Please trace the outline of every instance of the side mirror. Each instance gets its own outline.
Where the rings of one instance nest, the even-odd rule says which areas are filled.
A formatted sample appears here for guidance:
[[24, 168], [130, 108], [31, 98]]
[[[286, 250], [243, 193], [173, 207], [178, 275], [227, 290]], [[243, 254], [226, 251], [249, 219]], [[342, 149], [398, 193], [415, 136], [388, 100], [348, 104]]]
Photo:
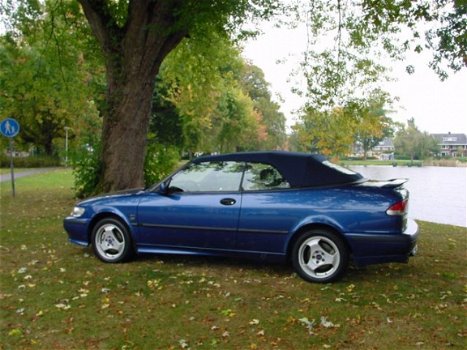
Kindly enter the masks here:
[[165, 182], [161, 182], [159, 185], [159, 187], [158, 192], [163, 195], [167, 195], [168, 194], [168, 190], [167, 183]]

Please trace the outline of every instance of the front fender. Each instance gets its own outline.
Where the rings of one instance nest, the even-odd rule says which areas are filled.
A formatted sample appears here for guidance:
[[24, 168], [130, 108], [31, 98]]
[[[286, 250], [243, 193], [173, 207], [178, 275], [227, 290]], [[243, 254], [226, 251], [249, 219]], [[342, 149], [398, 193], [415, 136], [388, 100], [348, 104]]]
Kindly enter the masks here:
[[122, 210], [118, 208], [105, 206], [101, 206], [94, 208], [95, 210], [91, 220], [88, 226], [88, 237], [90, 237], [94, 226], [98, 221], [102, 219], [107, 217], [111, 217], [116, 218], [122, 221], [127, 227], [131, 236], [134, 236], [135, 232], [134, 231], [134, 226], [136, 218], [136, 210]]

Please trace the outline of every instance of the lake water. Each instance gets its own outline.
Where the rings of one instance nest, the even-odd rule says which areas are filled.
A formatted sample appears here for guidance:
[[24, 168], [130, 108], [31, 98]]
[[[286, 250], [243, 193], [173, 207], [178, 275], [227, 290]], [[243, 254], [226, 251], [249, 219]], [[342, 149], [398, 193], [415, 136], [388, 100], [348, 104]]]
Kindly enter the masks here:
[[467, 227], [467, 168], [457, 167], [403, 167], [381, 166], [353, 166], [352, 169], [365, 177], [370, 179], [385, 180], [396, 178], [407, 178], [410, 180], [404, 185], [410, 191], [409, 210], [409, 216], [416, 219], [445, 224]]

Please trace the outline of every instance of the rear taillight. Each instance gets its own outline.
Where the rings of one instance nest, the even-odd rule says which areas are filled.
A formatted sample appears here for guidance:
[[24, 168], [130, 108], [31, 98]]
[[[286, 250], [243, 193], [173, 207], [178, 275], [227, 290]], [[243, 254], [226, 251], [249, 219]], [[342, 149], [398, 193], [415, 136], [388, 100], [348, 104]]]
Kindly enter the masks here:
[[387, 209], [386, 212], [389, 215], [398, 215], [402, 216], [406, 214], [407, 213], [408, 205], [408, 201], [409, 200], [405, 199], [394, 204]]

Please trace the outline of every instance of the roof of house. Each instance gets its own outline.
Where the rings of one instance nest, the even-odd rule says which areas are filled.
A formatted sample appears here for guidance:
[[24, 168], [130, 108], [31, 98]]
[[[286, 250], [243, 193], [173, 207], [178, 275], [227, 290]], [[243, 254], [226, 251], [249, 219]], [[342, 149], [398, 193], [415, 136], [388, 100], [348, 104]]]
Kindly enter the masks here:
[[438, 133], [436, 134], [431, 134], [438, 142], [438, 143], [446, 145], [466, 145], [467, 143], [467, 136], [464, 134], [459, 134], [461, 133], [456, 134], [450, 133]]
[[378, 143], [377, 147], [394, 147], [393, 140], [390, 138], [384, 138], [383, 140]]
[[192, 162], [196, 163], [210, 161], [214, 162], [221, 161], [253, 162], [259, 162], [273, 165], [286, 179], [292, 187], [305, 187], [322, 186], [343, 184], [356, 182], [364, 178], [359, 174], [331, 163], [322, 155], [293, 152], [279, 151], [269, 151], [267, 152], [247, 152], [217, 155], [199, 157]]

